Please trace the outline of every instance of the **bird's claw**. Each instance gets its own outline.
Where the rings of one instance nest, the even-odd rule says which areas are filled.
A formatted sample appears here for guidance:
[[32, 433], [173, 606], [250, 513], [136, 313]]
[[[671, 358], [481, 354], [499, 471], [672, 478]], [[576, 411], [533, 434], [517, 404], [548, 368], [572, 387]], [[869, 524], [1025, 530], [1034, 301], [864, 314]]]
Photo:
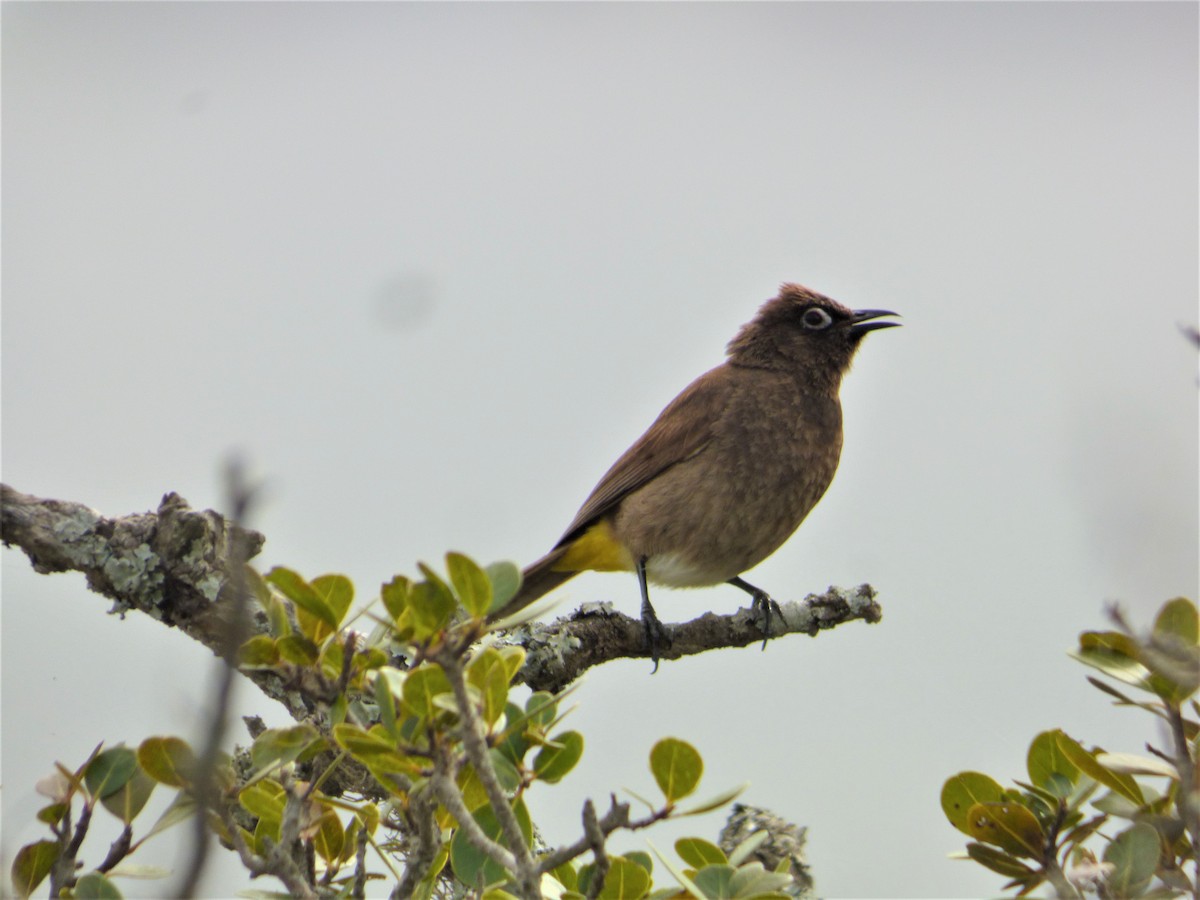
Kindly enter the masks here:
[[667, 629], [659, 620], [652, 609], [642, 609], [642, 622], [647, 650], [653, 662], [652, 675], [657, 671], [660, 660], [660, 650], [669, 649], [672, 643], [671, 635]]
[[772, 636], [772, 615], [777, 616], [782, 622], [783, 616], [781, 607], [771, 596], [764, 591], [758, 590], [752, 594], [751, 612], [762, 617], [761, 629], [764, 637], [761, 649], [766, 650], [767, 643]]

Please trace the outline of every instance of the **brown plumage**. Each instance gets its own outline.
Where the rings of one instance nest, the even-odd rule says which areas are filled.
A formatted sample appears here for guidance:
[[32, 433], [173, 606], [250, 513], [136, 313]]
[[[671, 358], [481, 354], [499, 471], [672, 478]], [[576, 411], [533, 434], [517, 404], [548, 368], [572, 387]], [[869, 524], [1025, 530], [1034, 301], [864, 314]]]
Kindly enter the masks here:
[[882, 310], [853, 310], [800, 285], [786, 284], [728, 344], [726, 361], [699, 377], [666, 407], [651, 426], [604, 475], [552, 551], [526, 569], [520, 592], [492, 618], [509, 616], [585, 569], [637, 571], [642, 590], [644, 620], [653, 655], [665, 635], [649, 602], [646, 581], [676, 587], [703, 586], [729, 582], [751, 593], [769, 617], [772, 602], [767, 594], [738, 577], [773, 553], [796, 529], [827, 489], [837, 468], [842, 440], [839, 384], [866, 332], [900, 324], [876, 319], [896, 314]]

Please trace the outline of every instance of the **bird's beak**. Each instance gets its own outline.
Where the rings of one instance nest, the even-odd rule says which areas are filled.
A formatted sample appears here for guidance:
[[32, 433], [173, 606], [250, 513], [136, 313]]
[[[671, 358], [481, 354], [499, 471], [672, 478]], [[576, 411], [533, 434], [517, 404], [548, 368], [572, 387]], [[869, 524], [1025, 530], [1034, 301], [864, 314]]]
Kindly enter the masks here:
[[863, 333], [873, 330], [891, 327], [899, 327], [902, 323], [891, 321], [870, 321], [886, 316], [899, 316], [894, 311], [869, 309], [867, 310], [855, 310], [850, 321], [850, 327], [856, 333]]

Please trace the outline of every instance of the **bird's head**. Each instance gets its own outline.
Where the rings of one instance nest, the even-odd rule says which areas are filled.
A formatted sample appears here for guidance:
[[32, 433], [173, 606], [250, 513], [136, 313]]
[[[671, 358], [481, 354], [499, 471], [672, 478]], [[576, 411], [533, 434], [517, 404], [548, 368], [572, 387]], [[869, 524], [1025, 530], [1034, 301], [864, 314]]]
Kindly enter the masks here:
[[875, 309], [853, 310], [830, 298], [797, 284], [785, 283], [781, 287], [779, 295], [765, 302], [753, 320], [742, 327], [738, 334], [728, 345], [727, 352], [733, 364], [795, 371], [816, 382], [839, 383], [863, 338], [869, 331], [898, 326], [898, 321], [880, 321], [882, 317], [899, 315], [891, 311]]

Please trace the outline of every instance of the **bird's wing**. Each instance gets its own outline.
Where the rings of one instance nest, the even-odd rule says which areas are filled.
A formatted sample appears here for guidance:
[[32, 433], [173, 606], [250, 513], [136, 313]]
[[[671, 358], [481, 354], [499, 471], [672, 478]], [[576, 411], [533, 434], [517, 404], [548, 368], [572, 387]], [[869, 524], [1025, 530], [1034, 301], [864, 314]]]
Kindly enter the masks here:
[[595, 487], [556, 546], [560, 547], [572, 540], [588, 526], [617, 506], [624, 497], [672, 466], [700, 453], [712, 438], [715, 426], [729, 398], [731, 367], [724, 363], [697, 378], [666, 407], [651, 426], [617, 461]]

